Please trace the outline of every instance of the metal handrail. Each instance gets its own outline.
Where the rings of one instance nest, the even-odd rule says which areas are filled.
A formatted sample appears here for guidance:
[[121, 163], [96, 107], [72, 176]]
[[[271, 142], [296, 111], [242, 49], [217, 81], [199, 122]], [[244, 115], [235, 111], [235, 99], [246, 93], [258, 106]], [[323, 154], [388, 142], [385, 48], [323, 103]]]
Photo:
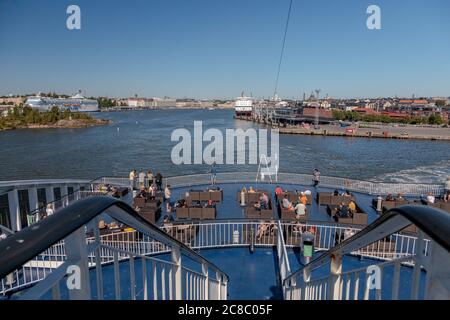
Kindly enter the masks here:
[[215, 265], [181, 242], [161, 230], [156, 226], [143, 219], [137, 212], [124, 202], [112, 197], [106, 196], [97, 196], [78, 201], [43, 220], [31, 226], [20, 231], [0, 242], [0, 252], [2, 252], [0, 259], [0, 279], [4, 277], [54, 244], [63, 239], [101, 214], [107, 212], [111, 217], [124, 224], [144, 234], [152, 237], [156, 240], [166, 245], [173, 247], [179, 247], [181, 252], [188, 256], [195, 261], [202, 263], [206, 263], [210, 268], [224, 276], [228, 282], [228, 276]]
[[405, 228], [411, 224], [415, 225], [433, 240], [450, 252], [450, 215], [446, 212], [439, 209], [423, 206], [414, 206], [406, 205], [389, 210], [378, 219], [364, 229], [332, 248], [313, 260], [305, 266], [293, 272], [290, 276], [285, 279], [284, 283], [300, 275], [306, 267], [311, 271], [325, 264], [334, 256], [348, 254], [367, 246]]
[[[44, 205], [40, 207], [29, 212], [27, 215], [31, 215], [30, 216], [38, 214], [41, 210], [45, 209], [49, 204], [54, 204], [58, 202], [59, 201], [63, 201], [64, 199], [68, 199], [72, 196], [76, 194], [78, 192], [82, 191], [80, 186], [78, 189], [64, 195], [59, 199], [48, 202]], [[81, 183], [84, 184], [89, 184], [96, 183], [94, 182], [101, 178], [102, 177], [97, 177], [97, 178], [84, 182]]]
[[[346, 178], [329, 176], [321, 176], [319, 185], [328, 188], [338, 188], [343, 190], [347, 189], [352, 191], [378, 195], [392, 193], [401, 193], [407, 195], [414, 195], [421, 196], [430, 192], [437, 196], [443, 192], [443, 185], [435, 184], [401, 183], [402, 184], [384, 182], [380, 182], [365, 180], [358, 180]], [[179, 176], [170, 176], [162, 178], [165, 184], [169, 184], [173, 187], [186, 187], [200, 185], [210, 185], [211, 174], [205, 173], [197, 174]], [[269, 181], [262, 181], [256, 182], [256, 176], [255, 172], [246, 172], [218, 172], [216, 178], [216, 183], [269, 183]], [[277, 176], [277, 181], [271, 182], [273, 184], [277, 183], [288, 184], [311, 186], [313, 185], [313, 176], [308, 174], [279, 172]], [[124, 177], [104, 177], [99, 181], [120, 181], [124, 184], [129, 184], [129, 179]]]

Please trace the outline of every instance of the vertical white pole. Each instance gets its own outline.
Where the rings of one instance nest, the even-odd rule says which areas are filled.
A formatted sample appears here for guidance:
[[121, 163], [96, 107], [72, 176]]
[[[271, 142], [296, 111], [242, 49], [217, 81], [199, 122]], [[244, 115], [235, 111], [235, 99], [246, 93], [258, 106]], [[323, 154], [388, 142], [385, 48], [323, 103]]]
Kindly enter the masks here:
[[203, 289], [204, 298], [205, 300], [209, 300], [209, 276], [208, 267], [203, 261], [202, 266], [202, 273], [205, 277], [204, 282], [204, 291]]
[[[39, 205], [37, 192], [37, 188], [35, 187], [28, 189], [29, 199], [30, 213], [39, 209]], [[36, 216], [36, 223], [39, 219], [39, 214], [37, 211]]]
[[10, 214], [11, 228], [14, 231], [20, 231], [22, 227], [21, 225], [20, 212], [19, 202], [18, 195], [18, 191], [19, 190], [15, 189], [13, 190], [8, 192], [8, 202]]
[[67, 197], [68, 193], [68, 189], [67, 185], [63, 185], [62, 187], [61, 185], [61, 198], [63, 203], [63, 207], [66, 207], [68, 204], [68, 199]]
[[69, 289], [69, 298], [72, 300], [91, 300], [90, 287], [87, 249], [86, 245], [85, 232], [84, 226], [83, 226], [68, 236], [65, 240], [65, 244], [67, 259], [67, 261], [73, 261], [73, 265], [79, 266], [80, 274], [80, 289]]
[[181, 259], [181, 255], [180, 248], [176, 246], [173, 246], [171, 252], [171, 256], [172, 262], [176, 265], [174, 268], [174, 272], [172, 273], [173, 279], [172, 283], [173, 287], [173, 292], [175, 292], [175, 300], [181, 300], [182, 298], [182, 280]]
[[51, 186], [45, 188], [46, 192], [46, 202], [49, 203], [54, 201], [54, 196], [53, 187]]
[[340, 255], [334, 255], [331, 257], [330, 268], [330, 288], [328, 296], [328, 300], [340, 300], [341, 296], [341, 284], [342, 262], [342, 256]]

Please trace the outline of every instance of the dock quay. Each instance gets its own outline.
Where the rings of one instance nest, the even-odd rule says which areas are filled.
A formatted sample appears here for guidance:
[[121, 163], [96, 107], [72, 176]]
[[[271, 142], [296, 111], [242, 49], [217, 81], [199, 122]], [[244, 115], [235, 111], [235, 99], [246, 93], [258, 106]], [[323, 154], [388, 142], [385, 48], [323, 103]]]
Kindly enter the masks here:
[[343, 127], [338, 124], [320, 124], [319, 129], [314, 129], [313, 125], [306, 127], [299, 125], [295, 125], [272, 123], [264, 119], [258, 119], [251, 117], [234, 117], [238, 120], [250, 121], [264, 125], [279, 129], [279, 134], [295, 134], [304, 135], [327, 136], [332, 136], [357, 138], [402, 139], [431, 140], [450, 141], [450, 128], [446, 127], [428, 126], [396, 125], [362, 124], [354, 124], [350, 126]]

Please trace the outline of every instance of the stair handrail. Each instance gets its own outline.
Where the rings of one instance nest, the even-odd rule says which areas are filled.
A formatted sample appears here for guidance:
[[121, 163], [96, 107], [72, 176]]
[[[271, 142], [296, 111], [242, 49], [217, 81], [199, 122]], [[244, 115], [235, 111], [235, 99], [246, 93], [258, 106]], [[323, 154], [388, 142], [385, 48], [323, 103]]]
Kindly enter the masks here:
[[363, 248], [403, 229], [411, 224], [415, 225], [429, 237], [445, 249], [450, 252], [450, 214], [440, 209], [424, 206], [405, 205], [391, 209], [365, 228], [359, 232], [335, 246], [310, 262], [306, 265], [291, 273], [284, 281], [283, 285], [285, 285], [298, 276], [307, 268], [311, 271], [329, 262], [332, 257], [338, 255], [342, 256]]
[[174, 238], [144, 219], [132, 208], [124, 202], [115, 198], [108, 196], [96, 196], [77, 201], [52, 215], [8, 237], [0, 242], [0, 279], [6, 276], [45, 250], [63, 239], [91, 221], [98, 216], [106, 212], [113, 218], [122, 223], [162, 243], [171, 247], [178, 247], [181, 253], [185, 254], [195, 261], [204, 264], [222, 276], [228, 282], [228, 275], [211, 262], [190, 248], [185, 244]]

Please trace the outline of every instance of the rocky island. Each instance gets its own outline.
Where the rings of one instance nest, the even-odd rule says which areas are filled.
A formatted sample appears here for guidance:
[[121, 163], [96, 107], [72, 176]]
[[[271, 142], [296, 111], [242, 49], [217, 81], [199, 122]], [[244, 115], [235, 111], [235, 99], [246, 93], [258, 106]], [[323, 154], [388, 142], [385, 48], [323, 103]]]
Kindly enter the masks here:
[[72, 112], [68, 110], [61, 111], [56, 107], [49, 111], [41, 112], [35, 109], [28, 107], [16, 107], [0, 115], [0, 130], [27, 129], [64, 128], [82, 128], [100, 125], [106, 125], [112, 123], [112, 120], [97, 119], [86, 113], [82, 113]]

